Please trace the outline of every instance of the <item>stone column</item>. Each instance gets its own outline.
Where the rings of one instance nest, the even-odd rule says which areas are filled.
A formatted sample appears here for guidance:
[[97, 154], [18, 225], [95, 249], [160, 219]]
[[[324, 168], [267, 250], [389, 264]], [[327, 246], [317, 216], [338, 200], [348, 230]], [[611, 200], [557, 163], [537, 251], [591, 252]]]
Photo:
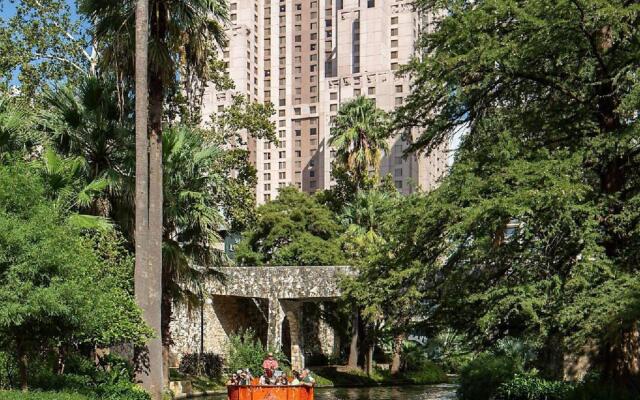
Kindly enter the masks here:
[[270, 297], [269, 300], [267, 341], [267, 346], [272, 350], [279, 350], [281, 345], [282, 329], [282, 325], [285, 315], [282, 305], [277, 297]]
[[284, 305], [287, 318], [289, 323], [291, 338], [291, 367], [295, 370], [301, 371], [305, 366], [303, 349], [304, 345], [302, 329], [302, 320], [303, 316], [302, 311], [302, 302], [298, 301], [287, 301]]

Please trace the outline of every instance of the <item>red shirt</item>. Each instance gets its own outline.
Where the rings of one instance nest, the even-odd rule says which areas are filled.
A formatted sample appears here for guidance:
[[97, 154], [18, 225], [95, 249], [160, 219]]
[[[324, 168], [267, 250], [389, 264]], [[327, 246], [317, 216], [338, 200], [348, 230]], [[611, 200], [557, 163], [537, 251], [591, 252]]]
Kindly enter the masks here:
[[274, 369], [274, 370], [278, 368], [278, 362], [274, 359], [270, 359], [268, 358], [264, 360], [262, 365], [263, 369]]

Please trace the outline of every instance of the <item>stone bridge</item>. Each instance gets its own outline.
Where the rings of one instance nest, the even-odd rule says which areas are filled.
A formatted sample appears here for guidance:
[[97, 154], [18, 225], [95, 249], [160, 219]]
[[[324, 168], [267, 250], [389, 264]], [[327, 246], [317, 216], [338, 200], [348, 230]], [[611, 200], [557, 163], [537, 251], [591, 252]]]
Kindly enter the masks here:
[[[286, 356], [290, 357], [292, 368], [301, 370], [305, 364], [304, 356], [305, 350], [305, 339], [316, 341], [316, 347], [320, 347], [329, 357], [338, 349], [332, 330], [321, 321], [305, 321], [305, 304], [333, 301], [341, 295], [339, 284], [341, 277], [352, 273], [352, 268], [345, 266], [273, 266], [269, 267], [229, 267], [221, 269], [224, 279], [207, 283], [207, 290], [211, 296], [199, 313], [183, 309], [177, 310], [172, 326], [172, 332], [175, 343], [173, 347], [174, 363], [178, 363], [182, 354], [209, 351], [225, 355], [229, 335], [248, 328], [253, 329], [261, 340], [272, 349], [282, 350]], [[302, 328], [313, 325], [317, 334], [311, 335]]]

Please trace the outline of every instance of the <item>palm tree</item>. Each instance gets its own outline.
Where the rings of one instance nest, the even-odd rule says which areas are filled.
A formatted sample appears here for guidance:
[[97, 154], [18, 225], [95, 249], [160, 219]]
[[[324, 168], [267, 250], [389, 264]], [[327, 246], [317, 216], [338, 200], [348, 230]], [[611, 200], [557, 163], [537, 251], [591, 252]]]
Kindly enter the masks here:
[[200, 305], [204, 298], [205, 284], [212, 278], [219, 278], [218, 267], [225, 263], [223, 252], [214, 246], [222, 240], [217, 233], [226, 221], [220, 210], [220, 206], [215, 195], [226, 183], [227, 178], [221, 166], [225, 161], [226, 153], [220, 146], [205, 141], [202, 132], [185, 127], [174, 127], [164, 132], [163, 139], [164, 178], [163, 241], [162, 329], [164, 352], [168, 355], [171, 342], [170, 327], [174, 306], [178, 304], [186, 305], [190, 310]]
[[[144, 251], [141, 246], [149, 247], [141, 257], [148, 257], [149, 266], [155, 268], [162, 265], [162, 176], [162, 137], [164, 102], [169, 89], [177, 90], [179, 83], [183, 83], [186, 93], [192, 93], [188, 86], [196, 81], [207, 82], [211, 73], [210, 66], [218, 49], [224, 42], [224, 22], [227, 16], [227, 6], [224, 0], [146, 0], [142, 3], [134, 0], [82, 0], [81, 11], [89, 16], [94, 24], [94, 34], [101, 44], [102, 64], [116, 74], [120, 96], [130, 90], [135, 56], [137, 138], [136, 147], [137, 169], [136, 199], [146, 196], [148, 203], [136, 202], [136, 213], [141, 225], [136, 227], [137, 250]], [[142, 139], [142, 117], [149, 110], [149, 138]], [[141, 234], [144, 223], [149, 225], [145, 236]], [[153, 275], [153, 286], [158, 288], [157, 275]], [[189, 76], [189, 80], [178, 82], [179, 76]], [[139, 100], [145, 90], [145, 101]], [[142, 161], [148, 161], [148, 168], [142, 165]], [[168, 353], [164, 353], [164, 360], [168, 362]], [[145, 120], [144, 125], [145, 135], [147, 126]], [[148, 144], [148, 159], [145, 154]], [[135, 41], [135, 53], [132, 45]], [[146, 103], [146, 92], [149, 97]]]
[[143, 385], [150, 393], [153, 400], [161, 400], [164, 382], [162, 363], [162, 350], [160, 334], [161, 310], [159, 299], [162, 284], [161, 263], [153, 263], [150, 234], [151, 224], [150, 196], [149, 141], [148, 133], [149, 111], [148, 63], [149, 15], [149, 7], [148, 0], [137, 0], [135, 11], [135, 128], [136, 135], [135, 154], [136, 175], [135, 184], [135, 208], [136, 212], [135, 227], [135, 244], [136, 248], [134, 282], [136, 301], [143, 311], [143, 317], [157, 336], [147, 343], [147, 371], [142, 371], [139, 375]]
[[382, 152], [388, 150], [387, 140], [390, 132], [389, 125], [389, 117], [386, 112], [378, 108], [373, 100], [365, 97], [357, 97], [341, 106], [332, 127], [329, 144], [336, 152], [335, 162], [349, 173], [358, 190], [363, 189], [368, 183], [372, 171], [377, 178]]

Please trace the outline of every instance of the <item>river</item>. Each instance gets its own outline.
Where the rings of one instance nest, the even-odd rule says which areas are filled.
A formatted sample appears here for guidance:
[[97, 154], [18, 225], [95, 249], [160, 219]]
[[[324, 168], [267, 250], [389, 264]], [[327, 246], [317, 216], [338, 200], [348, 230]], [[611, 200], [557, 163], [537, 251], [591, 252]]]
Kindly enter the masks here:
[[[399, 386], [379, 387], [357, 388], [317, 388], [315, 391], [315, 400], [451, 400], [455, 399], [455, 395], [456, 385], [448, 384], [440, 385], [414, 386]], [[206, 400], [226, 400], [226, 395], [219, 395], [217, 396], [207, 397]]]

